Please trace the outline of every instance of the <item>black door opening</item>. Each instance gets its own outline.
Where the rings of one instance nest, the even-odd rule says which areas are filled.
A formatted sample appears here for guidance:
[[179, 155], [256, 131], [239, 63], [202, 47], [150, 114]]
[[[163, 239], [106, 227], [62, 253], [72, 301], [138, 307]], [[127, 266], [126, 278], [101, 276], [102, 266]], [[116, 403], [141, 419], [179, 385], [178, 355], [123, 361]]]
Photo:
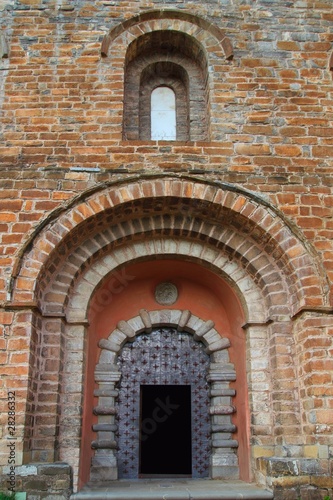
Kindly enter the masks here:
[[175, 476], [192, 476], [191, 405], [191, 385], [141, 385], [141, 409], [140, 432], [140, 475]]

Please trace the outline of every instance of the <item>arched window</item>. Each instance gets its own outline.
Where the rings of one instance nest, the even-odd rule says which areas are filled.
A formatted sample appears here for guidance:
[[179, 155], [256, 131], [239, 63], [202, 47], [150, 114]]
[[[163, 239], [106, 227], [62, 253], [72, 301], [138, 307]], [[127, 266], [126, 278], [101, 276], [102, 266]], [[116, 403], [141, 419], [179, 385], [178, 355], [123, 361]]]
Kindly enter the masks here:
[[161, 86], [154, 89], [151, 94], [151, 140], [176, 140], [176, 99], [175, 92], [170, 88], [166, 86]]
[[[147, 33], [137, 38], [128, 46], [125, 64], [123, 139], [128, 140], [157, 140], [204, 141], [209, 139], [209, 109], [209, 89], [208, 66], [205, 51], [199, 42], [187, 34], [170, 30], [161, 30]], [[165, 127], [167, 122], [169, 127], [163, 131], [160, 127]], [[163, 120], [159, 119], [163, 110]], [[165, 108], [160, 110], [163, 101]]]

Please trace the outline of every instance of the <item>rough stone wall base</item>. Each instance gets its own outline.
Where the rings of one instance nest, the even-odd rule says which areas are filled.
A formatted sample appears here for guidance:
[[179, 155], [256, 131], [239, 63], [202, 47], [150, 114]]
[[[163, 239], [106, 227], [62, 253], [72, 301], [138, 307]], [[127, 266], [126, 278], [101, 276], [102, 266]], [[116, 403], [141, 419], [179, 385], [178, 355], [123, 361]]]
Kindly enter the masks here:
[[[267, 487], [274, 491], [274, 500], [323, 500], [326, 496], [333, 499], [333, 488], [332, 465], [330, 460], [322, 459], [262, 457], [257, 459], [258, 470]], [[26, 500], [69, 500], [72, 493], [72, 474], [71, 467], [65, 463], [33, 463], [15, 467], [15, 492], [26, 492]], [[7, 492], [10, 467], [4, 467], [0, 480], [0, 491]]]
[[257, 458], [258, 471], [266, 478], [266, 484], [274, 493], [274, 500], [322, 500], [326, 497], [333, 498], [333, 490], [332, 461], [325, 459], [291, 458], [283, 458], [272, 457], [268, 458]]
[[7, 492], [10, 485], [8, 482], [9, 478], [8, 474], [11, 474], [11, 478], [14, 483], [13, 490], [16, 492], [26, 492], [26, 500], [68, 500], [72, 492], [72, 474], [71, 467], [65, 463], [60, 462], [58, 463], [33, 463], [16, 467], [10, 471], [10, 467], [4, 467], [0, 480], [0, 491]]

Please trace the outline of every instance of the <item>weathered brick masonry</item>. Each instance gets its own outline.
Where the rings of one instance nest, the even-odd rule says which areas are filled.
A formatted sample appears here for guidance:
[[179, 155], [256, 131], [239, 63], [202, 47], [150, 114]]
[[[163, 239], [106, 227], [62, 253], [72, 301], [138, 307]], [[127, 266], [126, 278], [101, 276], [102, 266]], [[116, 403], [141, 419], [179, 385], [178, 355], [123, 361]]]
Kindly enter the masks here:
[[[0, 0], [0, 269], [1, 444], [2, 490], [7, 490], [11, 464], [15, 465], [15, 490], [29, 492], [30, 498], [65, 499], [90, 479], [114, 479], [117, 475], [116, 433], [117, 389], [117, 355], [124, 343], [152, 327], [169, 326], [192, 334], [207, 347], [212, 360], [208, 377], [211, 392], [212, 442], [209, 476], [250, 480], [274, 491], [274, 499], [320, 499], [333, 494], [333, 325], [332, 321], [333, 243], [333, 83], [332, 79], [333, 15], [331, 0], [230, 0], [172, 1]], [[150, 141], [150, 93], [162, 84], [175, 91], [177, 114], [177, 141]], [[155, 301], [154, 290], [159, 281], [171, 281], [178, 286], [179, 298], [171, 307]], [[99, 405], [115, 410], [97, 417]], [[233, 415], [222, 414], [221, 405]]]

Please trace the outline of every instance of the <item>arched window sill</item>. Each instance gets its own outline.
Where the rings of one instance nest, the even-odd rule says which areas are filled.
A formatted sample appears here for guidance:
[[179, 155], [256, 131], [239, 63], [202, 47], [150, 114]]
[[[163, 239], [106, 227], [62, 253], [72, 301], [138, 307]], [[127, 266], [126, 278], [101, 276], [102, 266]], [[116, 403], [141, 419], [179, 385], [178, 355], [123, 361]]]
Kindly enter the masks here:
[[146, 139], [148, 140], [124, 140], [123, 139], [122, 144], [131, 145], [145, 145], [154, 146], [169, 145], [173, 146], [175, 145], [179, 146], [182, 145], [187, 146], [192, 146], [198, 143], [197, 142], [197, 141], [165, 140], [150, 140]]
[[187, 147], [185, 146], [192, 147], [196, 146], [198, 147], [218, 145], [226, 141], [211, 141], [207, 140], [199, 141], [163, 140], [156, 141], [152, 140], [122, 140], [120, 145], [129, 146], [142, 146], [159, 147], [163, 146], [180, 147], [180, 146]]

